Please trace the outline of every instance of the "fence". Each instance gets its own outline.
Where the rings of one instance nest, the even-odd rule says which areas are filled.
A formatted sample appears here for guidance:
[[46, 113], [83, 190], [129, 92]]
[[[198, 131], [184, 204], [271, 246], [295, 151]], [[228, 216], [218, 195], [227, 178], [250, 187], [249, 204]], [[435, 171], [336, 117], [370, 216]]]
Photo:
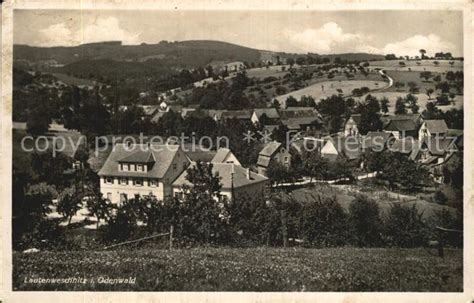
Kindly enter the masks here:
[[121, 246], [133, 244], [148, 240], [157, 238], [162, 237], [169, 236], [169, 249], [173, 249], [173, 237], [174, 227], [170, 225], [170, 231], [166, 233], [162, 233], [149, 236], [133, 240], [123, 242], [108, 246], [104, 247], [104, 251], [112, 248], [120, 247]]

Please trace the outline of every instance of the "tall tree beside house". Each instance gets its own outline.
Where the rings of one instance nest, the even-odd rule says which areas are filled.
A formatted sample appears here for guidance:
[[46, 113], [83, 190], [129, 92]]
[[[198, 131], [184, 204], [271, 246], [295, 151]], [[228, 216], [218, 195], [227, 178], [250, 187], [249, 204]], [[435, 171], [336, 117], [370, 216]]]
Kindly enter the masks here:
[[268, 178], [269, 178], [272, 185], [277, 185], [291, 180], [291, 175], [288, 167], [273, 159], [272, 159], [269, 164], [266, 173]]
[[64, 218], [68, 220], [68, 225], [70, 224], [73, 216], [82, 208], [83, 204], [82, 200], [83, 196], [81, 192], [76, 189], [76, 187], [72, 186], [73, 187], [65, 188], [58, 196], [57, 212], [64, 216]]
[[383, 124], [380, 118], [380, 105], [378, 100], [370, 95], [369, 94], [366, 98], [365, 102], [358, 104], [356, 111], [361, 114], [360, 122], [358, 126], [359, 132], [363, 135], [367, 134], [367, 132], [372, 131], [377, 131], [382, 129]]
[[227, 208], [225, 201], [215, 201], [219, 196], [221, 186], [219, 176], [212, 174], [212, 163], [205, 163], [198, 161], [195, 166], [188, 168], [186, 178], [193, 185], [189, 187], [185, 186], [184, 191], [184, 198], [181, 205], [181, 216], [182, 220], [179, 222], [178, 231], [181, 236], [188, 237], [197, 241], [206, 243], [217, 242], [223, 240], [226, 231]]

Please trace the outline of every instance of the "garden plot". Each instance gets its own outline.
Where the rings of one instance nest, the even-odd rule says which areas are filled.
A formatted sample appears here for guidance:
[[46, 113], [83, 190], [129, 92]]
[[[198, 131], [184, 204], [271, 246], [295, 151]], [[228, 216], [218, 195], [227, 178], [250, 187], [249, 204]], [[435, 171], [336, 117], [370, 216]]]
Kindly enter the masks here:
[[352, 90], [356, 88], [367, 87], [371, 90], [380, 89], [385, 87], [389, 84], [383, 81], [350, 80], [346, 81], [338, 80], [340, 81], [326, 81], [311, 85], [302, 89], [295, 91], [276, 97], [274, 98], [284, 107], [287, 98], [292, 96], [298, 100], [300, 100], [302, 96], [311, 96], [317, 101], [330, 96], [339, 94], [338, 89], [341, 89], [344, 96], [348, 96], [352, 94]]

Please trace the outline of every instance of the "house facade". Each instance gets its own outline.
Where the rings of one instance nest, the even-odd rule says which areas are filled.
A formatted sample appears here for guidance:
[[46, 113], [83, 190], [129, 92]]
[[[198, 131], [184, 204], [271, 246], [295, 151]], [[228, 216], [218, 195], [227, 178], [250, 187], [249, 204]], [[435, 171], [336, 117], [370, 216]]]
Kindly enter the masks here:
[[[251, 170], [232, 163], [212, 163], [212, 174], [219, 177], [221, 188], [219, 194], [218, 200], [225, 201], [230, 201], [238, 197], [248, 197], [250, 198], [262, 195], [263, 197], [269, 179], [262, 175], [251, 171]], [[192, 186], [192, 183], [187, 180], [187, 171], [184, 171], [173, 183], [173, 196], [181, 200], [186, 192], [183, 186]]]
[[360, 114], [352, 114], [346, 122], [344, 128], [344, 134], [346, 137], [353, 136], [357, 136], [359, 135], [359, 131], [358, 126], [360, 124], [361, 116]]
[[291, 155], [288, 149], [285, 148], [282, 143], [277, 142], [273, 141], [268, 143], [264, 147], [260, 152], [258, 156], [257, 165], [258, 173], [266, 176], [269, 167], [272, 161], [274, 161], [288, 167], [291, 165]]
[[172, 196], [172, 183], [189, 165], [189, 159], [179, 146], [175, 145], [123, 144], [116, 144], [103, 166], [98, 173], [100, 180], [100, 190], [103, 197], [109, 200], [113, 203], [119, 205], [129, 199], [147, 196], [152, 196], [159, 200]]

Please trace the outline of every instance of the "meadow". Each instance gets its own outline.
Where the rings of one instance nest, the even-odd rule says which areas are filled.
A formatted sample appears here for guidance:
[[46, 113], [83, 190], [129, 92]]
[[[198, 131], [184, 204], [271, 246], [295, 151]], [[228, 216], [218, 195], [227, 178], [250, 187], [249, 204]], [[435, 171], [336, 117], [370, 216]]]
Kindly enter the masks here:
[[380, 89], [388, 85], [387, 83], [381, 80], [380, 81], [360, 80], [339, 80], [337, 81], [327, 81], [321, 82], [311, 85], [299, 90], [295, 91], [279, 96], [274, 99], [278, 100], [282, 105], [289, 96], [292, 96], [298, 100], [303, 96], [311, 96], [318, 101], [323, 98], [329, 97], [332, 95], [338, 95], [338, 89], [342, 89], [343, 95], [347, 96], [352, 94], [352, 90], [356, 88], [367, 87], [371, 90]]
[[[380, 68], [384, 69], [388, 71], [409, 71], [409, 70], [418, 72], [423, 71], [430, 71], [436, 73], [444, 73], [448, 71], [463, 71], [463, 61], [456, 60], [452, 66], [448, 63], [452, 60], [436, 60], [432, 59], [430, 60], [392, 60], [374, 61], [370, 62], [370, 68]], [[404, 62], [405, 66], [400, 66], [400, 62]], [[433, 63], [434, 61], [438, 61], [438, 66]], [[419, 62], [419, 64], [416, 63]]]
[[[147, 249], [112, 251], [41, 252], [32, 254], [13, 252], [13, 290], [21, 291], [30, 290], [68, 290], [83, 291], [87, 290], [156, 291], [418, 291], [460, 292], [463, 288], [463, 265], [461, 249], [446, 249], [444, 260], [423, 249], [367, 248], [355, 248], [351, 247], [316, 249], [296, 248], [274, 248], [264, 247], [248, 249], [238, 248], [201, 248], [166, 250]], [[31, 278], [67, 278], [70, 277], [82, 277], [88, 279], [88, 283], [64, 284], [40, 284], [26, 283]], [[117, 278], [137, 277], [134, 284], [103, 284], [98, 282], [98, 277]]]

